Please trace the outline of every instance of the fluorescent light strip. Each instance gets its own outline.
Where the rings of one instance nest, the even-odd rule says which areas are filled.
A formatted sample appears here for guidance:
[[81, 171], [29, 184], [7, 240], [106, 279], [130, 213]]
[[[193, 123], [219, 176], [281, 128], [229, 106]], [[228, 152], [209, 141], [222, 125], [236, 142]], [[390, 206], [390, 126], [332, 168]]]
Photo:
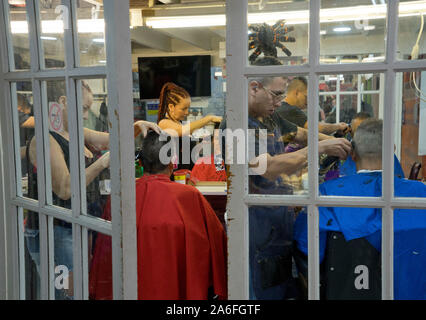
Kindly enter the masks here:
[[332, 30], [335, 32], [348, 32], [352, 30], [350, 27], [337, 27]]
[[[385, 19], [387, 10], [386, 5], [370, 5], [338, 8], [324, 9], [320, 11], [320, 23], [335, 22], [354, 21], [360, 18], [372, 20], [377, 19]], [[174, 28], [199, 27], [226, 26], [226, 17], [223, 13], [216, 15], [181, 16], [159, 17], [146, 18], [146, 25], [153, 28]], [[309, 10], [303, 10], [301, 11], [273, 12], [265, 12], [248, 14], [248, 21], [250, 24], [263, 23], [273, 24], [280, 19], [284, 19], [288, 25], [307, 24], [309, 21]], [[415, 16], [426, 13], [426, 1], [400, 2], [399, 17]], [[104, 33], [105, 27], [105, 23], [103, 19], [80, 19], [77, 23], [79, 33]], [[63, 33], [64, 28], [62, 20], [45, 20], [41, 22], [43, 34], [54, 34]], [[28, 34], [28, 26], [27, 21], [11, 21], [11, 29], [13, 34]]]
[[[363, 20], [386, 19], [387, 7], [384, 3], [379, 5], [369, 5], [348, 7], [324, 9], [320, 11], [320, 23], [354, 21], [359, 20], [361, 16]], [[222, 14], [218, 15], [188, 16], [152, 17], [146, 19], [147, 26], [154, 28], [174, 28], [197, 27], [222, 26], [226, 26], [226, 16]], [[273, 12], [265, 12], [248, 14], [248, 23], [252, 24], [263, 23], [274, 24], [277, 20], [284, 19], [288, 25], [307, 24], [309, 21], [309, 10], [303, 10], [301, 11]], [[426, 13], [426, 1], [400, 2], [399, 17], [415, 16]]]
[[[78, 33], [105, 33], [105, 23], [103, 19], [81, 19], [77, 21]], [[62, 20], [44, 20], [41, 22], [42, 34], [64, 34], [64, 26]], [[11, 21], [11, 28], [12, 34], [28, 34], [28, 24], [26, 20], [21, 21]]]

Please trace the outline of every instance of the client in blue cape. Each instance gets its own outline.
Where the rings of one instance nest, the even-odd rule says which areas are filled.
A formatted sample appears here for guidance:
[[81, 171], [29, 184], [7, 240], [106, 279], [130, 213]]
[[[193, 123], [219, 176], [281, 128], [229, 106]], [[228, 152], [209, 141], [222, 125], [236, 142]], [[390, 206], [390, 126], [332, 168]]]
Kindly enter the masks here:
[[[394, 299], [426, 299], [426, 274], [424, 270], [426, 263], [426, 210], [410, 209], [394, 209]], [[358, 172], [354, 174], [325, 182], [320, 187], [320, 195], [378, 197], [382, 196], [382, 132], [383, 124], [381, 120], [367, 119], [359, 126], [353, 140], [354, 144], [353, 156]], [[327, 208], [323, 207], [319, 209], [320, 247], [320, 259], [322, 263], [327, 243], [327, 231], [336, 231], [342, 233], [346, 241], [360, 238], [364, 238], [379, 251], [381, 251], [382, 217], [382, 210], [375, 208]], [[418, 181], [402, 179], [395, 175], [394, 182], [395, 197], [405, 197], [422, 198], [426, 197], [426, 185]], [[301, 213], [297, 218], [294, 227], [294, 237], [297, 249], [307, 256], [307, 218], [306, 213]]]
[[[340, 176], [346, 176], [356, 174], [357, 171], [355, 162], [350, 155], [345, 161], [339, 168]], [[359, 125], [365, 120], [371, 118], [370, 114], [365, 112], [358, 112], [354, 117], [351, 122], [351, 133], [353, 137]], [[394, 154], [394, 175], [400, 178], [405, 178], [405, 176], [402, 168], [398, 158]]]

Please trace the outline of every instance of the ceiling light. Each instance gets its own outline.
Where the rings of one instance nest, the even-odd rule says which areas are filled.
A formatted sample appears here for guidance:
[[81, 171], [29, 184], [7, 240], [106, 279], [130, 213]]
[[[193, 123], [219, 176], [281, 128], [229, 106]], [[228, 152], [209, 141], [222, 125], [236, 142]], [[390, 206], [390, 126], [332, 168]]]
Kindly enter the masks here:
[[105, 43], [105, 39], [101, 38], [96, 38], [92, 40], [93, 42], [98, 43]]
[[332, 30], [335, 32], [348, 32], [352, 30], [350, 27], [337, 27]]
[[[102, 19], [79, 19], [77, 22], [77, 27], [78, 33], [98, 33], [103, 34], [105, 31], [105, 21]], [[43, 34], [59, 34], [64, 33], [64, 26], [62, 20], [42, 20], [41, 23], [41, 30]], [[28, 24], [26, 20], [21, 21], [12, 21], [10, 22], [12, 34], [28, 34]]]
[[176, 28], [195, 27], [193, 26], [199, 27], [222, 26], [226, 25], [226, 15], [205, 15], [203, 16], [186, 16], [164, 17], [157, 17], [147, 18], [146, 25], [153, 28]]
[[320, 33], [320, 35], [325, 35], [327, 33], [326, 30], [321, 30]]
[[369, 31], [377, 29], [375, 28], [377, 27], [373, 25], [371, 26], [364, 26], [364, 31]]
[[[320, 23], [355, 21], [362, 17], [369, 20], [380, 19], [386, 19], [387, 15], [387, 4], [379, 4], [375, 5], [364, 5], [348, 7], [320, 9]], [[195, 27], [226, 26], [226, 16], [223, 14], [216, 15], [192, 16], [175, 16], [153, 17], [146, 18], [146, 25], [153, 28], [174, 28]], [[263, 23], [274, 24], [277, 20], [284, 19], [287, 25], [306, 24], [309, 22], [309, 10], [301, 10], [297, 11], [272, 12], [248, 13], [248, 23], [251, 24]], [[422, 14], [426, 14], [426, 1], [412, 1], [408, 2], [401, 2], [399, 6], [399, 17], [414, 16]]]
[[50, 40], [53, 41], [58, 39], [55, 37], [44, 36], [40, 36], [40, 39], [43, 40]]

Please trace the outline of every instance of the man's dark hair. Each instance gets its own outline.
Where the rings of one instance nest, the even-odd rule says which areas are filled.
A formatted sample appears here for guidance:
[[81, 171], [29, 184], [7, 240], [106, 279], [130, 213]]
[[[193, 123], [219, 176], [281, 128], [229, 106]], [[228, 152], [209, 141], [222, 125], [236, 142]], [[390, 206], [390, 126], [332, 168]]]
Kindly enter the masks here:
[[271, 56], [267, 56], [256, 59], [253, 63], [253, 65], [258, 66], [263, 66], [278, 65], [282, 65], [282, 63], [278, 58]]
[[[146, 137], [143, 139], [141, 147], [141, 160], [144, 171], [153, 174], [159, 173], [165, 170], [168, 166], [168, 164], [163, 164], [160, 159], [160, 152], [163, 147], [170, 142], [171, 138], [170, 136], [163, 136], [160, 142], [160, 135], [154, 131], [149, 131]], [[170, 156], [170, 153], [167, 155]], [[166, 137], [166, 139], [163, 138]]]
[[[282, 65], [282, 63], [278, 58], [271, 56], [266, 56], [256, 59], [252, 64], [252, 65], [259, 66], [265, 66]], [[267, 85], [271, 82], [274, 77], [254, 77], [256, 78], [251, 78], [250, 81], [256, 81], [260, 83], [265, 86], [266, 85]]]

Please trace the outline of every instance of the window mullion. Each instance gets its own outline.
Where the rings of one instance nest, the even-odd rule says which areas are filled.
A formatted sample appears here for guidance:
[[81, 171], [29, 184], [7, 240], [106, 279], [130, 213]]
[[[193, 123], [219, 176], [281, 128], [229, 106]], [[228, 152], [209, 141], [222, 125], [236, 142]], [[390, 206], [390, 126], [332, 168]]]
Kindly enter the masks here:
[[395, 92], [395, 71], [392, 69], [396, 60], [396, 51], [398, 31], [398, 11], [399, 1], [388, 1], [387, 35], [386, 38], [386, 61], [388, 68], [385, 74], [385, 104], [386, 112], [384, 112], [383, 143], [383, 151], [382, 155], [383, 167], [382, 196], [387, 205], [382, 211], [382, 299], [391, 301], [394, 297], [393, 278], [394, 278], [393, 269], [393, 211], [390, 207], [390, 203], [393, 197], [394, 189], [394, 172], [393, 168], [394, 164], [393, 149], [394, 128]]
[[[227, 31], [226, 40], [227, 49], [227, 70], [229, 71], [227, 81], [227, 88], [229, 93], [226, 99], [226, 115], [227, 127], [233, 130], [240, 128], [246, 129], [248, 125], [248, 113], [247, 82], [245, 71], [248, 59], [247, 46], [247, 19], [248, 5], [247, 0], [227, 0], [226, 12], [227, 18]], [[229, 169], [232, 173], [232, 181], [229, 192], [232, 196], [227, 204], [228, 220], [229, 221], [228, 228], [229, 239], [228, 244], [228, 252], [230, 257], [228, 268], [228, 295], [229, 299], [249, 299], [249, 257], [248, 210], [246, 205], [243, 200], [246, 193], [247, 177], [247, 167], [243, 165], [231, 164]], [[249, 68], [247, 72], [253, 73], [256, 68]]]
[[309, 63], [310, 67], [308, 83], [308, 168], [309, 184], [308, 221], [308, 296], [310, 300], [320, 300], [319, 287], [319, 228], [318, 207], [314, 204], [318, 196], [318, 163], [319, 159], [318, 152], [318, 123], [319, 119], [317, 107], [319, 104], [319, 76], [314, 72], [319, 65], [320, 43], [320, 1], [310, 1], [309, 10], [310, 14], [309, 29]]
[[137, 268], [135, 188], [134, 149], [133, 110], [131, 64], [131, 48], [129, 12], [129, 0], [124, 1], [104, 0], [104, 13], [106, 24], [107, 79], [108, 85], [108, 111], [112, 125], [110, 135], [111, 165], [111, 207], [113, 232], [112, 243], [113, 267], [113, 293], [114, 299], [137, 299]]

